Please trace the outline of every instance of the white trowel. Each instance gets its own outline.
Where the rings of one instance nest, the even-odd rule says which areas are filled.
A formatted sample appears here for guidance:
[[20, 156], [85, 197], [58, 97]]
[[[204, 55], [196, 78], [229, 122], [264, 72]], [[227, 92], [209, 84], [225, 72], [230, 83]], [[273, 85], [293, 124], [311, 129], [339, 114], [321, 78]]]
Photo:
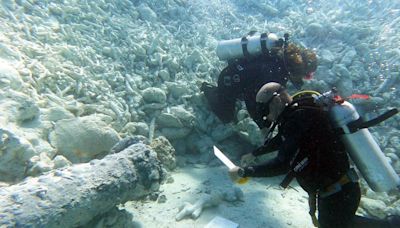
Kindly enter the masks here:
[[[229, 170], [230, 170], [236, 167], [236, 165], [220, 150], [215, 146], [213, 146], [215, 156], [226, 166], [227, 166]], [[243, 177], [238, 180], [237, 183], [241, 184], [245, 184], [248, 180], [250, 178], [246, 177]]]

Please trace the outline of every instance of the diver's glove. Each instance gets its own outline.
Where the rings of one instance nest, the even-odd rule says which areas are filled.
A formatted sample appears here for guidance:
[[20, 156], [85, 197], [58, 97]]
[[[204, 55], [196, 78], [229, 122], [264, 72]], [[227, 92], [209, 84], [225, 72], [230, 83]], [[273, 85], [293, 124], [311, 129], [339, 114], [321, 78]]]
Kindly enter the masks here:
[[241, 184], [246, 184], [250, 178], [245, 175], [246, 173], [245, 169], [237, 166], [235, 166], [235, 167], [229, 170], [229, 174], [230, 178], [234, 183]]
[[203, 82], [201, 85], [200, 90], [201, 91], [205, 93], [210, 90], [216, 87], [216, 86], [213, 85], [207, 82]]
[[250, 178], [245, 175], [246, 173], [245, 169], [237, 166], [235, 166], [235, 167], [229, 170], [229, 174], [230, 178], [234, 183], [241, 184], [246, 184]]

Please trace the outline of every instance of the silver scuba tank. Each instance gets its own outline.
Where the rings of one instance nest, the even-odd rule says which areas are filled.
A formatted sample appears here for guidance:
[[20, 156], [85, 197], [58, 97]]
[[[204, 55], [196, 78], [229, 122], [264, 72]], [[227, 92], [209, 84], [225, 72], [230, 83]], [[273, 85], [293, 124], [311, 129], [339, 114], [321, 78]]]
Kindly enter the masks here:
[[340, 104], [334, 101], [334, 91], [328, 92], [320, 96], [320, 101], [324, 100], [322, 103], [328, 107], [330, 117], [335, 127], [342, 129], [342, 133], [341, 138], [352, 160], [372, 190], [379, 192], [388, 191], [400, 187], [400, 179], [392, 167], [377, 143], [367, 128], [358, 129], [355, 131], [350, 129], [349, 126], [361, 118], [354, 106], [350, 103], [346, 101]]
[[264, 52], [269, 50], [274, 47], [278, 47], [283, 45], [283, 42], [279, 42], [277, 35], [273, 33], [265, 34], [267, 33], [261, 33], [263, 34], [250, 36], [228, 40], [219, 41], [218, 43], [216, 52], [220, 60], [226, 60], [245, 57], [248, 56], [256, 56]]

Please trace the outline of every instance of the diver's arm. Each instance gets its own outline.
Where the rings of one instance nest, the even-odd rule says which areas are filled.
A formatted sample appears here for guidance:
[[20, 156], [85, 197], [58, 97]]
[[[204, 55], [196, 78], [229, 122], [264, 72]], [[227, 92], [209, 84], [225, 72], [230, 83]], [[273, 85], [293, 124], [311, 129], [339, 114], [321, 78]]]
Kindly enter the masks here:
[[269, 153], [273, 152], [279, 149], [281, 144], [282, 144], [282, 138], [280, 134], [277, 135], [271, 139], [265, 142], [266, 143], [252, 152], [250, 153], [254, 156], [258, 156]]
[[288, 172], [290, 168], [290, 161], [295, 155], [299, 147], [299, 143], [301, 139], [307, 131], [309, 127], [309, 124], [312, 124], [312, 120], [308, 118], [305, 112], [300, 111], [295, 113], [292, 117], [280, 130], [277, 136], [273, 138], [274, 143], [272, 143], [271, 148], [274, 148], [275, 146], [279, 146], [279, 151], [277, 156], [273, 159], [259, 165], [254, 166], [250, 166], [244, 167], [244, 176], [257, 177], [267, 177], [279, 175], [284, 174]]
[[298, 147], [297, 140], [296, 138], [292, 138], [284, 141], [279, 150], [278, 156], [261, 164], [253, 166], [249, 166], [242, 168], [244, 169], [244, 173], [243, 177], [268, 177], [280, 175], [284, 174], [288, 172], [290, 168], [290, 161], [296, 152]]
[[267, 141], [263, 146], [259, 147], [253, 151], [242, 156], [241, 161], [241, 165], [244, 166], [249, 165], [255, 162], [257, 156], [273, 152], [279, 149], [279, 147], [282, 142], [281, 138], [278, 133], [278, 136], [276, 136], [270, 140], [269, 140], [268, 144]]

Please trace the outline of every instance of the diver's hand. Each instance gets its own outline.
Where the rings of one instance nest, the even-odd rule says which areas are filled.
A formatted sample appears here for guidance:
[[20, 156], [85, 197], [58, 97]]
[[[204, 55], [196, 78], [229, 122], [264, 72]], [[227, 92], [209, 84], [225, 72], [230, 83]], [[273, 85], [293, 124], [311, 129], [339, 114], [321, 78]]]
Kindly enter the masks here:
[[248, 153], [244, 155], [241, 158], [241, 166], [249, 166], [251, 164], [255, 163], [256, 155], [255, 157], [252, 153]]
[[230, 178], [233, 182], [237, 182], [240, 178], [239, 174], [238, 176], [238, 170], [241, 168], [237, 166], [235, 166], [235, 167], [229, 170], [229, 174]]

